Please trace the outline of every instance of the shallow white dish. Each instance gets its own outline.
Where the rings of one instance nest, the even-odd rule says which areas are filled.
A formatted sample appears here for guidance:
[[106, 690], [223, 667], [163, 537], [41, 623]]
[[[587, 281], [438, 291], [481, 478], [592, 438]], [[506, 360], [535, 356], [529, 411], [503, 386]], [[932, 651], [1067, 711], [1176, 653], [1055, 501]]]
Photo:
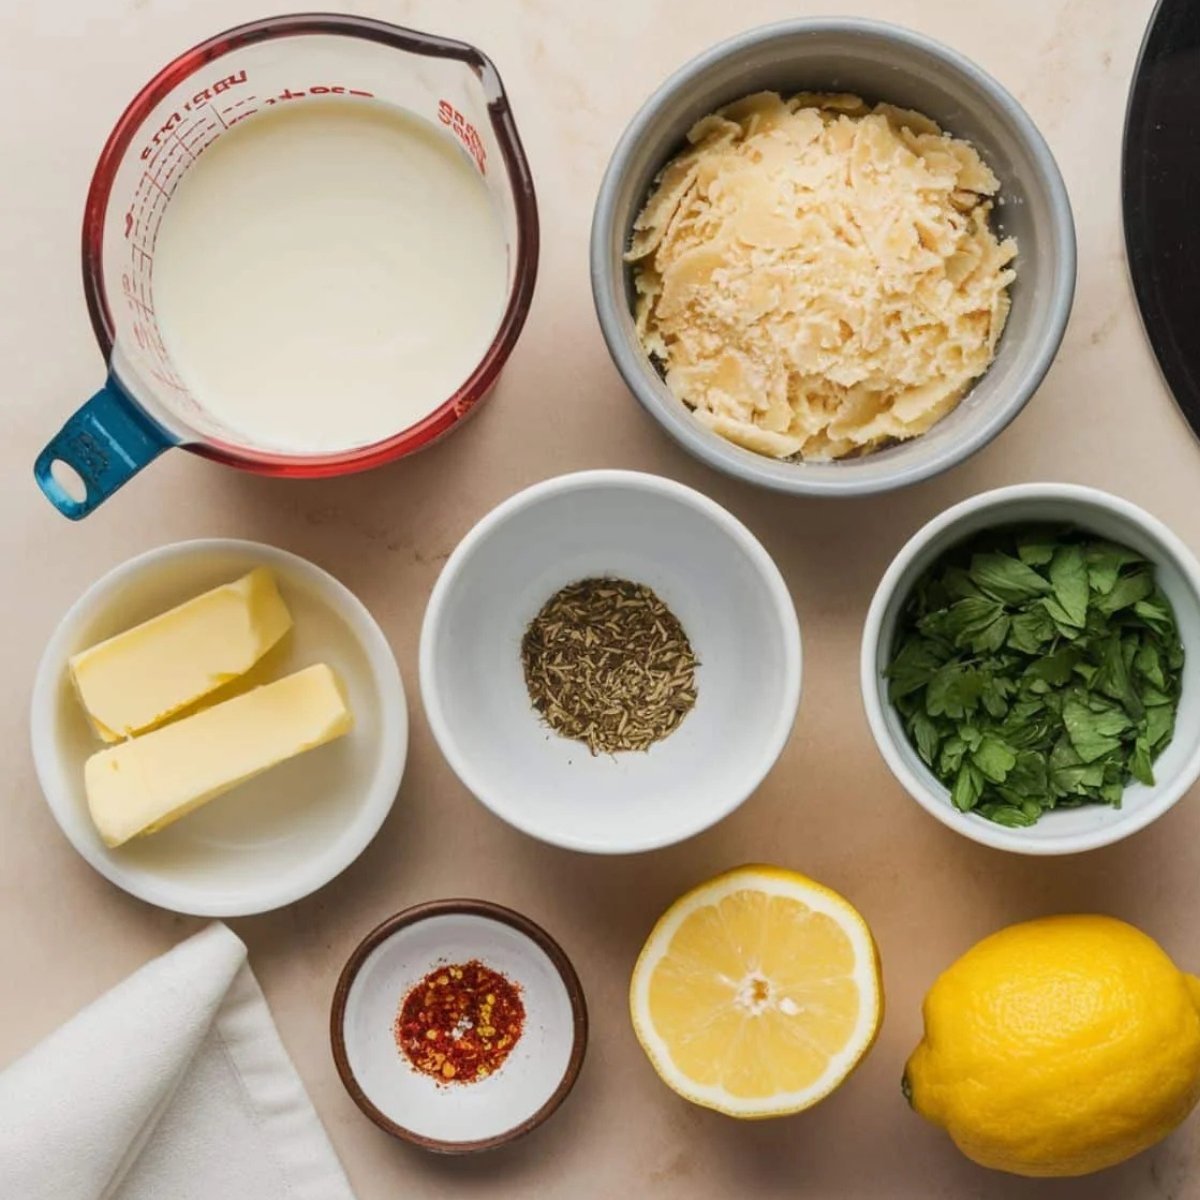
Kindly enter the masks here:
[[[435, 1151], [458, 1153], [494, 1148], [529, 1132], [558, 1108], [575, 1082], [586, 1050], [588, 1013], [576, 972], [559, 946], [537, 925], [513, 911], [483, 901], [449, 900], [418, 905], [385, 921], [362, 941], [342, 971], [331, 1012], [331, 1043], [340, 1076], [355, 1102], [376, 1124], [396, 1136]], [[397, 1045], [393, 1029], [398, 1010], [412, 987], [438, 966], [476, 959], [519, 986], [525, 1013], [523, 1032], [503, 1065], [487, 1079], [471, 1083], [441, 1083], [413, 1068]]]
[[[499, 505], [471, 530], [451, 555], [431, 595], [420, 639], [420, 681], [426, 713], [441, 750], [463, 783], [494, 813], [531, 836], [575, 850], [618, 853], [653, 849], [694, 835], [731, 813], [754, 791], [777, 759], [791, 731], [800, 696], [801, 644], [798, 622], [786, 584], [767, 552], [743, 524], [712, 500], [674, 481], [629, 471], [592, 471], [563, 476], [532, 486]], [[679, 619], [699, 660], [696, 705], [671, 735], [644, 752], [591, 756], [585, 744], [560, 737], [542, 724], [528, 697], [519, 653], [523, 632], [547, 599], [569, 582], [592, 576], [618, 576], [650, 586]]]
[[[877, 588], [865, 623], [860, 663], [862, 693], [872, 734], [891, 771], [914, 799], [942, 823], [977, 842], [1001, 849], [1037, 856], [1076, 853], [1116, 842], [1147, 826], [1172, 807], [1200, 777], [1200, 565], [1189, 549], [1162, 522], [1128, 501], [1091, 487], [1037, 482], [984, 492], [948, 509], [917, 532], [896, 556]], [[901, 719], [888, 698], [885, 671], [890, 660], [897, 621], [915, 581], [947, 548], [987, 528], [1028, 522], [1068, 524], [1128, 546], [1155, 564], [1157, 580], [1173, 606], [1186, 657], [1174, 738], [1154, 763], [1155, 786], [1132, 783], [1125, 790], [1121, 808], [1093, 805], [1047, 812], [1030, 828], [1008, 829], [977, 815], [956, 810], [947, 792], [909, 743]]]
[[[402, 680], [386, 638], [361, 602], [332, 576], [302, 558], [264, 544], [213, 538], [179, 543], [152, 550], [115, 568], [91, 587], [69, 610], [45, 649], [35, 680], [31, 714], [32, 747], [39, 781], [55, 819], [78, 852], [111, 882], [145, 901], [183, 913], [218, 917], [243, 916], [280, 907], [312, 893], [353, 862], [377, 832], [392, 805], [402, 777], [407, 752], [407, 712]], [[294, 629], [250, 673], [254, 682], [265, 682], [320, 661], [330, 663], [345, 684], [356, 723], [349, 735], [281, 765], [218, 798], [159, 833], [111, 850], [104, 845], [89, 817], [83, 785], [83, 763], [100, 747], [68, 679], [67, 660], [72, 654], [221, 583], [232, 580], [257, 565], [271, 568], [294, 618]]]

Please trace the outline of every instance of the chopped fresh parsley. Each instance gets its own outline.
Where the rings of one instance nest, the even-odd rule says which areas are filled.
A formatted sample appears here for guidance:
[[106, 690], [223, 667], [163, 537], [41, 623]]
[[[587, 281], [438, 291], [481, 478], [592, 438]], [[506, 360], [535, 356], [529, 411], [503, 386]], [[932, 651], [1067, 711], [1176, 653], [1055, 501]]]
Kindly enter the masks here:
[[890, 696], [919, 755], [949, 791], [954, 806], [1006, 826], [1030, 826], [1047, 810], [1096, 803], [1118, 806], [1128, 782], [1154, 783], [1152, 763], [1172, 739], [1185, 657], [1171, 605], [1155, 580], [1154, 566], [1131, 549], [1074, 530], [1047, 525], [985, 531], [950, 551], [917, 581], [901, 614], [887, 675]]

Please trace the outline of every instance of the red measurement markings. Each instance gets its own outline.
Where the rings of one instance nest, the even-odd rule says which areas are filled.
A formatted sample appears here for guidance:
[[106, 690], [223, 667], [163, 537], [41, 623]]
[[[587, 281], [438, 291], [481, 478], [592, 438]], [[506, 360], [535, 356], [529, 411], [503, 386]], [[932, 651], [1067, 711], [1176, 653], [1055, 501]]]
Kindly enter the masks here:
[[185, 146], [196, 155], [209, 144], [220, 133], [220, 127], [217, 122], [207, 119], [202, 122], [198, 122], [194, 129], [194, 133], [184, 141]]
[[179, 142], [171, 141], [166, 149], [151, 162], [143, 173], [142, 179], [163, 196], [168, 197], [173, 189], [170, 185], [180, 163], [181, 157], [179, 151], [183, 148]]
[[147, 309], [152, 309], [153, 299], [152, 289], [153, 267], [153, 261], [151, 257], [138, 270], [135, 277], [141, 302]]
[[[229, 128], [249, 116], [258, 111], [257, 96], [250, 96], [218, 111], [214, 106], [213, 110], [218, 116], [225, 128]], [[239, 108], [244, 111], [238, 112]]]
[[[125, 215], [125, 234], [130, 246], [130, 271], [122, 277], [122, 287], [131, 317], [128, 335], [141, 352], [143, 370], [161, 384], [187, 397], [187, 388], [174, 372], [156, 322], [153, 300], [154, 249], [171, 193], [188, 167], [227, 127], [211, 98], [244, 79], [244, 75], [221, 81], [197, 96], [208, 109], [187, 120], [177, 110], [144, 149], [141, 156], [145, 166]], [[188, 111], [192, 104], [184, 104], [184, 111]]]
[[247, 71], [243, 70], [214, 82], [199, 90], [179, 108], [171, 113], [140, 152], [141, 159], [145, 161], [151, 158], [164, 141], [176, 133], [177, 127], [184, 121], [184, 115], [209, 103], [215, 96], [220, 95], [232, 88], [247, 82]]
[[[149, 198], [150, 207], [145, 217], [145, 233], [150, 235], [150, 250], [154, 252], [154, 245], [158, 235], [158, 229], [179, 179], [182, 170], [186, 165], [176, 150], [180, 149], [177, 143], [173, 143], [169, 150], [162, 157], [160, 168], [162, 175], [153, 175], [148, 172], [143, 173], [143, 179], [149, 186], [145, 196]], [[143, 234], [143, 241], [147, 240]]]
[[133, 200], [125, 215], [125, 237], [145, 242], [147, 232], [156, 224], [165, 208], [172, 190], [172, 180], [180, 161], [180, 145], [172, 140], [161, 146], [147, 164], [135, 187]]
[[145, 218], [144, 231], [142, 239], [143, 244], [149, 243], [152, 252], [155, 237], [163, 215], [169, 202], [167, 195], [163, 192], [155, 190], [147, 193], [150, 204]]
[[185, 386], [171, 368], [166, 348], [153, 318], [146, 320], [136, 313], [131, 323], [131, 332], [138, 347], [149, 355], [151, 361], [143, 364], [154, 377], [171, 387], [180, 390], [186, 390]]
[[447, 125], [464, 146], [475, 162], [481, 174], [486, 175], [486, 165], [487, 153], [483, 142], [475, 126], [467, 120], [464, 114], [443, 98], [438, 105], [438, 118], [441, 123]]
[[287, 87], [280, 93], [273, 97], [264, 98], [263, 104], [270, 105], [311, 96], [334, 95], [344, 95], [367, 98], [374, 98], [374, 93], [365, 90], [350, 88], [343, 85], [327, 85], [317, 84], [297, 91]]
[[126, 239], [136, 239], [141, 236], [146, 212], [146, 206], [150, 191], [144, 180], [140, 177], [130, 206], [126, 211], [124, 232]]
[[[195, 156], [189, 147], [181, 131], [172, 131], [172, 136], [175, 138], [178, 145], [190, 162], [195, 162]], [[190, 126], [188, 131], [190, 133]]]
[[[153, 309], [146, 298], [143, 290], [141, 294], [134, 288], [134, 282], [129, 275], [122, 273], [122, 291], [130, 305], [133, 309], [151, 317], [155, 315]], [[138, 280], [139, 289], [144, 288], [144, 280], [140, 274]]]
[[168, 139], [162, 142], [148, 159], [144, 160], [144, 177], [149, 177], [154, 183], [158, 184], [158, 174], [162, 166], [166, 164], [174, 148], [174, 143]]
[[152, 178], [164, 196], [168, 197], [172, 194], [179, 179], [191, 161], [194, 161], [194, 156], [184, 145], [182, 141], [172, 140], [159, 161], [159, 168], [152, 173]]
[[[170, 185], [174, 169], [170, 159], [179, 157], [179, 149], [183, 151], [189, 162], [194, 162], [229, 126], [214, 104], [210, 103], [205, 111], [193, 123], [173, 129], [168, 137], [163, 139], [145, 162], [145, 171], [137, 186], [131, 203], [125, 214], [125, 238], [141, 238], [149, 226], [147, 203], [149, 196], [156, 192], [168, 197], [173, 189]], [[250, 96], [230, 107], [235, 108], [252, 103], [257, 97]], [[162, 168], [166, 168], [165, 178], [160, 176]]]
[[164, 184], [147, 172], [139, 180], [134, 196], [136, 208], [132, 207], [125, 214], [125, 237], [133, 243], [132, 257], [139, 253], [146, 253], [142, 246], [149, 240], [151, 253], [159, 224], [169, 202], [170, 194], [166, 185], [171, 182], [169, 173]]
[[[171, 375], [166, 350], [159, 334], [152, 302], [152, 285], [153, 253], [140, 243], [130, 241], [131, 273], [122, 277], [122, 289], [132, 316], [130, 331], [133, 341], [153, 361], [145, 367], [163, 382], [173, 387], [182, 387]], [[161, 370], [154, 369], [154, 361]]]
[[185, 111], [191, 111], [211, 103], [216, 96], [239, 84], [248, 81], [245, 69], [235, 75], [228, 76], [196, 92], [184, 105]]
[[128, 298], [133, 302], [134, 306], [147, 312], [152, 312], [152, 280], [153, 262], [152, 255], [139, 245], [133, 244], [131, 248], [130, 261], [130, 287], [124, 289]]

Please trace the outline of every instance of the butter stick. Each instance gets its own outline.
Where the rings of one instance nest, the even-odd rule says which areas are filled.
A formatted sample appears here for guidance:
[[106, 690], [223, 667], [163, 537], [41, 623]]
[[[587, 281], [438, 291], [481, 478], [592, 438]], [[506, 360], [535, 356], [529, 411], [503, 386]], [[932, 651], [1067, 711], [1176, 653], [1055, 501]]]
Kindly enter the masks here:
[[90, 814], [105, 843], [114, 848], [134, 837], [160, 830], [212, 799], [280, 763], [341, 736], [352, 728], [353, 718], [338, 679], [329, 666], [318, 664], [95, 754], [84, 765], [85, 788]]
[[75, 655], [68, 661], [71, 679], [96, 732], [105, 742], [116, 742], [154, 728], [224, 684], [248, 671], [291, 627], [292, 619], [269, 569], [257, 568], [234, 582], [219, 586], [147, 621]]

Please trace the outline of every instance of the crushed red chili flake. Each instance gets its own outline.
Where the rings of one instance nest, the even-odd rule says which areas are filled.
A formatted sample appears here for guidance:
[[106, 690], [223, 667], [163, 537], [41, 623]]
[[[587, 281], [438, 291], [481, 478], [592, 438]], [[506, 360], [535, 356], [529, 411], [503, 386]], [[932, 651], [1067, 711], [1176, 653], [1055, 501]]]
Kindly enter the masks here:
[[399, 1048], [417, 1070], [444, 1083], [471, 1083], [485, 1078], [500, 1068], [524, 1031], [525, 1012], [519, 986], [474, 958], [465, 963], [443, 965], [427, 974], [404, 998], [394, 1024], [394, 1036]]

